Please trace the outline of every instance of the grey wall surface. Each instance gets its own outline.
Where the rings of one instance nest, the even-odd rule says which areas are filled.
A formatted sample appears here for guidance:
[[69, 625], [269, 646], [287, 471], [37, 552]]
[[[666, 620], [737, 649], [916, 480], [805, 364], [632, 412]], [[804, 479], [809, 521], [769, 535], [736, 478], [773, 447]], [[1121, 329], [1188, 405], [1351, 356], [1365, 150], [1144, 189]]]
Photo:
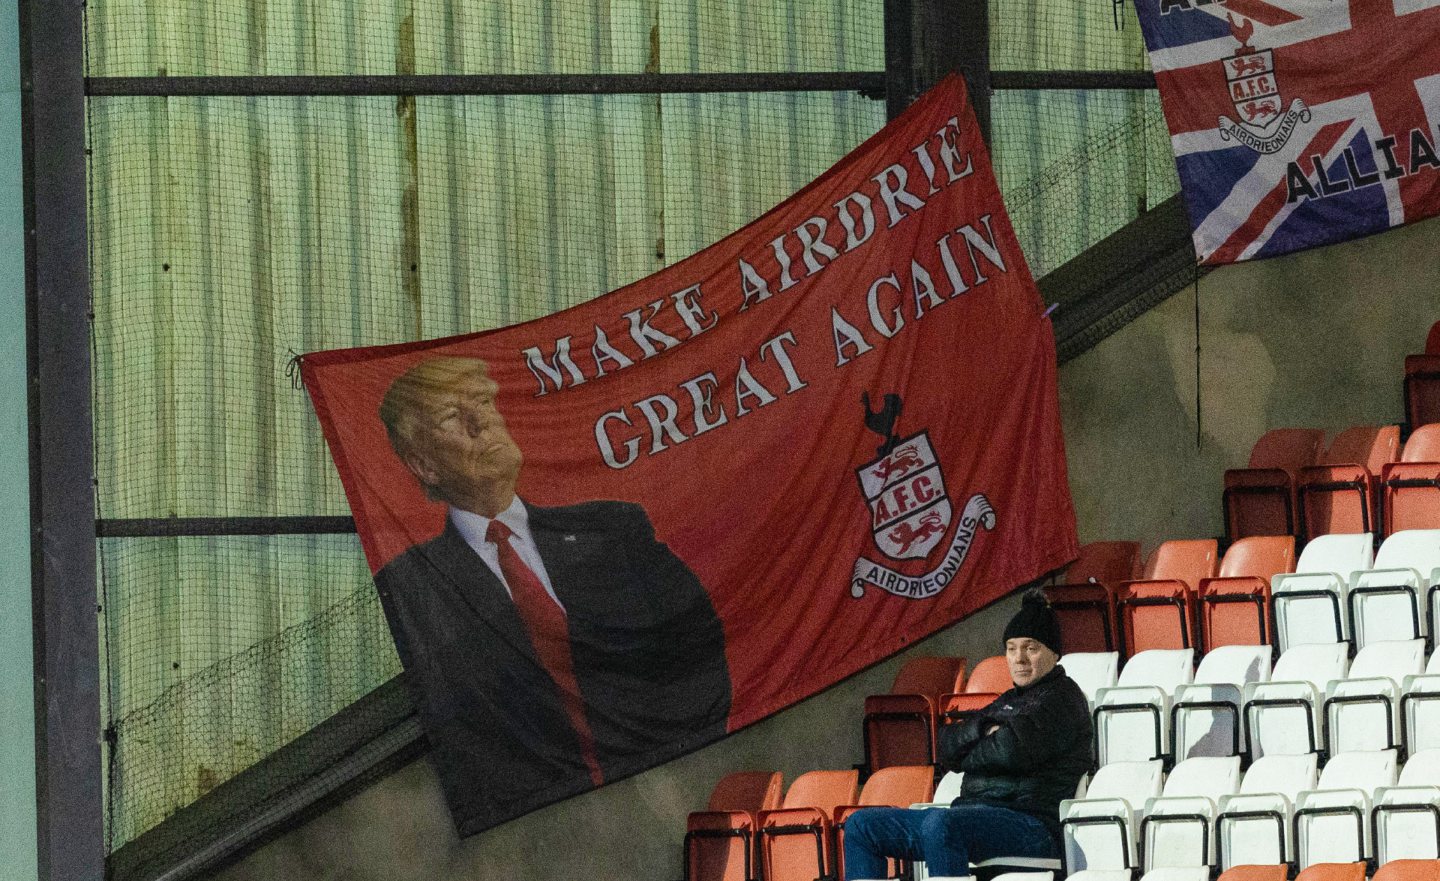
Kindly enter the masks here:
[[37, 878], [35, 718], [31, 616], [31, 564], [29, 534], [29, 448], [26, 367], [23, 187], [21, 147], [21, 106], [18, 7], [12, 0], [0, 0], [0, 510], [8, 514], [0, 523], [0, 878], [20, 880]]
[[1224, 469], [1245, 466], [1253, 442], [1268, 428], [1321, 427], [1332, 434], [1349, 426], [1393, 424], [1403, 420], [1401, 380], [1404, 355], [1423, 350], [1427, 328], [1440, 317], [1440, 220], [1431, 220], [1377, 236], [1283, 258], [1222, 268], [1200, 279], [1199, 442], [1197, 447], [1195, 291], [1187, 288], [1063, 368], [1060, 399], [1081, 541], [1128, 538], [1141, 541], [1147, 551], [1165, 539], [1213, 536], [1223, 532], [1219, 492]]
[[[1429, 324], [1440, 317], [1440, 220], [1372, 238], [1297, 256], [1219, 270], [1200, 281], [1200, 433], [1197, 447], [1194, 290], [1182, 292], [1063, 368], [1061, 390], [1070, 472], [1082, 540], [1137, 538], [1148, 550], [1164, 539], [1218, 535], [1220, 472], [1245, 462], [1252, 442], [1268, 427], [1311, 425], [1336, 430], [1352, 425], [1400, 420], [1400, 367], [1404, 354], [1421, 349]], [[690, 757], [541, 811], [459, 843], [453, 836], [429, 762], [415, 763], [217, 876], [217, 881], [542, 881], [561, 878], [672, 879], [680, 877], [679, 844], [686, 812], [702, 808], [711, 787], [726, 771], [744, 768], [780, 768], [788, 780], [809, 769], [847, 767], [860, 759], [859, 714], [864, 695], [885, 690], [902, 660], [898, 657]], [[1012, 596], [906, 652], [967, 655], [972, 661], [997, 651], [997, 635], [1016, 606]]]

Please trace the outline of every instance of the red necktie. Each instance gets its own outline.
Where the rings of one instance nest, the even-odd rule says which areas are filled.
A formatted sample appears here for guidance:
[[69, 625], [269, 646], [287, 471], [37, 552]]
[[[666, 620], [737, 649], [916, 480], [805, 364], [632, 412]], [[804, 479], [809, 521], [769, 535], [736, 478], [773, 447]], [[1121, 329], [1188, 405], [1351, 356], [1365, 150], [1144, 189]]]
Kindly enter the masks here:
[[491, 520], [484, 541], [496, 545], [501, 572], [510, 590], [512, 599], [529, 635], [539, 661], [556, 684], [563, 704], [578, 737], [582, 755], [595, 785], [600, 786], [604, 781], [574, 670], [566, 614], [548, 592], [537, 575], [521, 558], [509, 542], [513, 532], [498, 520]]

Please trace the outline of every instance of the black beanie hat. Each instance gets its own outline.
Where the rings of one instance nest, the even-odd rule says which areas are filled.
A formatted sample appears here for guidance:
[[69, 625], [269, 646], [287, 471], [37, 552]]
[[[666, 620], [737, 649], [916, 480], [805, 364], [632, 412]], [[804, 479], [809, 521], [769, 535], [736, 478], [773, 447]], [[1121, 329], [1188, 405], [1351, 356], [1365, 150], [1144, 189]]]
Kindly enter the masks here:
[[1034, 587], [1024, 595], [1021, 609], [1010, 621], [1004, 630], [1004, 640], [1026, 637], [1032, 638], [1043, 644], [1059, 655], [1063, 654], [1062, 644], [1058, 618], [1043, 590]]

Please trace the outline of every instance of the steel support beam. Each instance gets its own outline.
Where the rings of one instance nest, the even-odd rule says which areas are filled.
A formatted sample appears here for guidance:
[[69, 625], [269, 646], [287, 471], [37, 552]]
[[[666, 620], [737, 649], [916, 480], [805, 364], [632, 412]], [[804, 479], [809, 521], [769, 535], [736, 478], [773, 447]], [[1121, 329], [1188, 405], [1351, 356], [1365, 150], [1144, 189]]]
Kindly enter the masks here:
[[21, 0], [20, 11], [24, 155], [33, 600], [35, 661], [38, 860], [40, 881], [94, 881], [104, 876], [104, 857], [93, 469], [83, 54], [83, 3], [76, 1]]

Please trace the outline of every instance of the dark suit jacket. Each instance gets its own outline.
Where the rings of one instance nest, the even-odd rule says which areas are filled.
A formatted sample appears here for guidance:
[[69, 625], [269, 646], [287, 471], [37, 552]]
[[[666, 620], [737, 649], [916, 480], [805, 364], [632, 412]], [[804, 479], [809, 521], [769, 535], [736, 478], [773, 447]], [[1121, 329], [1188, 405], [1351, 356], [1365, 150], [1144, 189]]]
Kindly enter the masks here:
[[[377, 587], [427, 734], [457, 829], [464, 836], [594, 787], [554, 684], [538, 662], [522, 622], [503, 585], [448, 520], [443, 534], [398, 556], [376, 575]], [[643, 509], [631, 503], [598, 501], [558, 508], [527, 507], [531, 532], [553, 587], [568, 615], [574, 667], [606, 782], [633, 774], [722, 737], [730, 707], [731, 688], [721, 626], [709, 597], [688, 567], [657, 539]]]

